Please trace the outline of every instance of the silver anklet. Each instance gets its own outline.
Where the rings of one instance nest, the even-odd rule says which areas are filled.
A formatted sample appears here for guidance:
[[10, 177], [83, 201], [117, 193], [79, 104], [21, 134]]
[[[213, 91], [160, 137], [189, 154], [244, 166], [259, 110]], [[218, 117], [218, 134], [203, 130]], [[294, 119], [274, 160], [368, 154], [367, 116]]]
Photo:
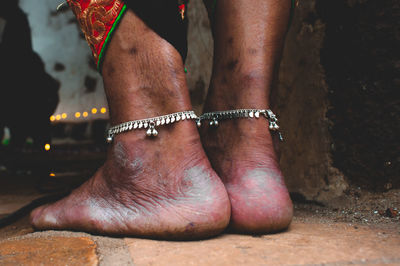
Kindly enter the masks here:
[[278, 133], [280, 141], [283, 141], [283, 137], [279, 130], [279, 125], [277, 124], [278, 120], [275, 114], [269, 109], [235, 109], [237, 110], [218, 111], [214, 112], [210, 112], [202, 114], [197, 121], [197, 126], [200, 127], [202, 120], [211, 120], [208, 125], [216, 127], [219, 125], [219, 120], [231, 119], [240, 118], [260, 118], [258, 117], [263, 116], [268, 120], [269, 124], [269, 129]]
[[132, 130], [141, 129], [147, 129], [146, 134], [148, 137], [152, 136], [154, 137], [158, 135], [158, 131], [154, 128], [162, 125], [166, 125], [171, 124], [175, 122], [186, 120], [197, 120], [199, 119], [196, 114], [192, 111], [181, 111], [183, 112], [178, 112], [161, 116], [131, 121], [122, 123], [113, 127], [109, 128], [106, 140], [107, 140], [108, 144], [112, 142], [115, 135], [128, 131]]

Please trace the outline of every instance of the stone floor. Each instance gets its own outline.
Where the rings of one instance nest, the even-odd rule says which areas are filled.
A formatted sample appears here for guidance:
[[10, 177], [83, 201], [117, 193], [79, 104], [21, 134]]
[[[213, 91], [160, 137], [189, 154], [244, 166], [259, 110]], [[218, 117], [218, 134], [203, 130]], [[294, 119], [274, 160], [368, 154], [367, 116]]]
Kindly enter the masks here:
[[[398, 210], [400, 206], [400, 191], [391, 191], [376, 194], [355, 188], [346, 195], [327, 204], [307, 200], [299, 195], [292, 195], [295, 202], [295, 217], [289, 229], [282, 233], [266, 235], [239, 235], [226, 232], [214, 238], [201, 241], [175, 242], [171, 241], [159, 241], [135, 238], [118, 238], [94, 235], [80, 232], [60, 231], [47, 231], [35, 232], [29, 224], [28, 215], [32, 208], [54, 198], [42, 198], [50, 193], [62, 194], [65, 188], [72, 188], [84, 181], [101, 162], [103, 158], [89, 153], [79, 155], [66, 152], [62, 157], [63, 164], [51, 163], [55, 167], [33, 172], [21, 166], [10, 170], [2, 167], [0, 171], [0, 265], [355, 265], [400, 265], [400, 216]], [[39, 156], [32, 156], [38, 161], [34, 165], [38, 166], [44, 159]], [[45, 171], [52, 174], [43, 178]], [[19, 209], [15, 216], [9, 215]]]

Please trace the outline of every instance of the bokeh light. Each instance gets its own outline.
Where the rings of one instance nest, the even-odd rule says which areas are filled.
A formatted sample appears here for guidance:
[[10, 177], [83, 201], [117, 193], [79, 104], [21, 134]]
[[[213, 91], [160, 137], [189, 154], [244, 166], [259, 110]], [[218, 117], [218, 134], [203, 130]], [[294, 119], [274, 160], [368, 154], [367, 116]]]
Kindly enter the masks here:
[[50, 144], [49, 145], [48, 143], [44, 145], [44, 149], [47, 151], [49, 151], [51, 147]]

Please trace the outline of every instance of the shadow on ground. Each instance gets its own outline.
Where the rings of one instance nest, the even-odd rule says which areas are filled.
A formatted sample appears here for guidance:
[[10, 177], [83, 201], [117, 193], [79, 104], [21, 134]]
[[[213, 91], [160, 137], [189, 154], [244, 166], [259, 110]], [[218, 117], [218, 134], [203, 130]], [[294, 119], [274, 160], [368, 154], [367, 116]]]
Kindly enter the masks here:
[[356, 187], [349, 190], [347, 194], [326, 204], [308, 200], [299, 193], [291, 193], [295, 206], [295, 217], [289, 230], [278, 234], [253, 236], [237, 235], [226, 233], [212, 239], [202, 241], [182, 242], [159, 241], [133, 238], [117, 238], [97, 236], [85, 233], [62, 231], [49, 231], [37, 232], [30, 226], [28, 216], [31, 209], [41, 204], [54, 201], [89, 178], [105, 160], [105, 150], [96, 148], [89, 143], [81, 145], [54, 145], [50, 154], [28, 152], [14, 156], [19, 157], [21, 163], [13, 165], [12, 169], [2, 168], [0, 175], [0, 218], [3, 223], [0, 228], [0, 265], [26, 264], [30, 263], [46, 265], [50, 264], [87, 265], [151, 265], [186, 265], [190, 264], [201, 265], [280, 265], [305, 264], [309, 265], [366, 264], [400, 264], [400, 216], [398, 211], [400, 206], [400, 190], [392, 190], [382, 193], [372, 193]]

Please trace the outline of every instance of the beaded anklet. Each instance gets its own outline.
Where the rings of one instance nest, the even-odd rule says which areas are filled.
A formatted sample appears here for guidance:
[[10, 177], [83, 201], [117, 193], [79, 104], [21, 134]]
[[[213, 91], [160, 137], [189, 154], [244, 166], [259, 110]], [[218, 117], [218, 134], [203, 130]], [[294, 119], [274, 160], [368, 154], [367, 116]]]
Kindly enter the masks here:
[[209, 125], [216, 127], [219, 125], [219, 120], [242, 118], [260, 118], [260, 116], [264, 116], [269, 121], [269, 129], [278, 133], [280, 141], [284, 141], [282, 135], [279, 131], [279, 125], [277, 124], [278, 120], [275, 114], [269, 109], [235, 109], [237, 110], [218, 111], [205, 113], [198, 117], [193, 111], [186, 111], [178, 112], [161, 116], [125, 122], [112, 127], [108, 130], [107, 139], [108, 144], [112, 142], [115, 135], [132, 130], [143, 129], [147, 129], [146, 134], [149, 137], [155, 137], [159, 134], [155, 127], [171, 124], [175, 122], [186, 120], [195, 120], [198, 127], [201, 127], [203, 120], [210, 120]]
[[201, 115], [197, 121], [197, 126], [200, 127], [202, 120], [210, 120], [209, 125], [216, 127], [219, 125], [219, 120], [233, 119], [240, 118], [254, 118], [258, 119], [260, 116], [264, 116], [268, 120], [269, 124], [269, 129], [278, 133], [280, 141], [283, 141], [283, 137], [279, 130], [279, 125], [277, 124], [278, 120], [275, 114], [269, 109], [235, 109], [237, 110], [218, 111], [205, 113]]
[[158, 135], [158, 131], [154, 128], [159, 126], [171, 124], [175, 122], [186, 120], [198, 120], [198, 118], [194, 111], [181, 111], [183, 112], [178, 112], [161, 116], [131, 121], [122, 123], [118, 125], [111, 127], [108, 131], [107, 137], [106, 139], [108, 143], [112, 142], [115, 135], [128, 131], [132, 130], [141, 129], [148, 129], [145, 135], [155, 137]]

